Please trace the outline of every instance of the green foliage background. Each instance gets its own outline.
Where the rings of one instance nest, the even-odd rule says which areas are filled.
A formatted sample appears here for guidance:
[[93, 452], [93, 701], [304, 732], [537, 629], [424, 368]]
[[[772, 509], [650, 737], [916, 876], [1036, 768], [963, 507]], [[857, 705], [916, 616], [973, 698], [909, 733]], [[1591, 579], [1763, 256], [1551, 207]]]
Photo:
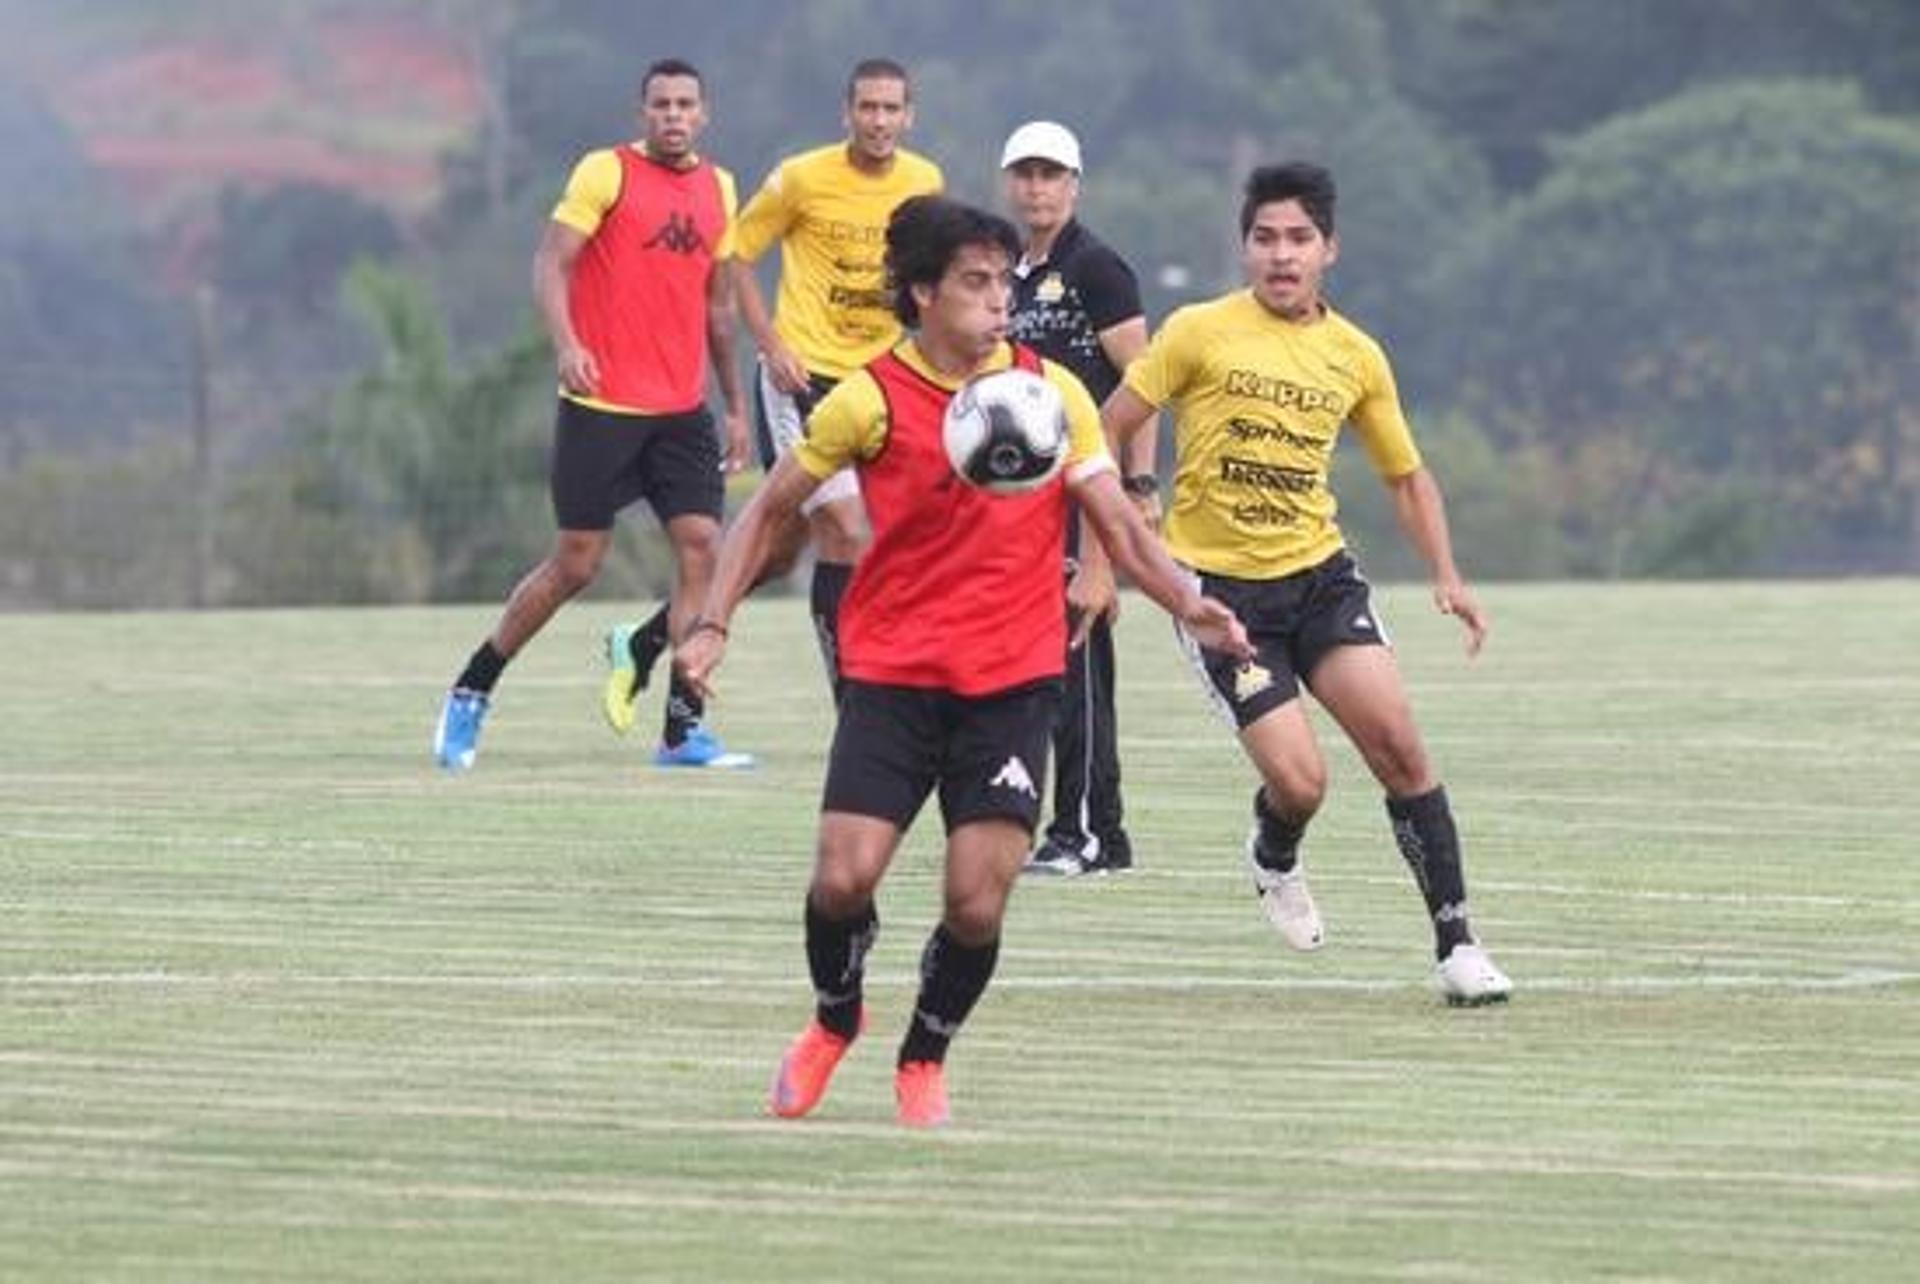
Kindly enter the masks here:
[[[844, 75], [854, 57], [886, 52], [914, 68], [920, 119], [912, 143], [941, 161], [958, 195], [995, 202], [997, 143], [1011, 125], [1036, 114], [1067, 119], [1087, 145], [1085, 215], [1140, 271], [1151, 317], [1235, 285], [1238, 182], [1251, 164], [1294, 155], [1327, 161], [1343, 186], [1335, 302], [1388, 343], [1428, 458], [1448, 490], [1468, 571], [1498, 578], [1920, 571], [1920, 35], [1920, 8], [1895, 0], [1805, 5], [1786, 0], [1208, 0], [1187, 6], [1108, 0], [1054, 13], [1003, 0], [956, 9], [829, 0], [739, 0], [694, 11], [626, 0], [185, 3], [166, 24], [119, 0], [54, 20], [21, 0], [0, 0], [26, 46], [125, 55], [158, 38], [230, 30], [245, 9], [247, 39], [310, 42], [315, 25], [401, 11], [464, 40], [491, 110], [445, 159], [445, 193], [430, 217], [405, 220], [328, 189], [229, 190], [210, 208], [220, 320], [211, 362], [217, 474], [210, 486], [188, 449], [194, 345], [184, 306], [149, 269], [157, 232], [114, 203], [80, 145], [21, 82], [0, 81], [1, 177], [20, 192], [0, 218], [0, 605], [463, 600], [496, 598], [549, 537], [543, 482], [550, 378], [527, 298], [527, 258], [564, 173], [583, 150], [630, 136], [633, 83], [652, 57], [684, 54], [706, 70], [714, 118], [707, 145], [749, 192], [781, 154], [836, 136]], [[1378, 572], [1414, 573], [1364, 467], [1347, 463], [1339, 482], [1350, 532]], [[665, 569], [648, 522], [638, 521], [610, 572], [615, 589], [656, 589]], [[220, 511], [186, 521], [157, 499], [167, 494]], [[190, 572], [191, 546], [216, 530], [212, 563]]]

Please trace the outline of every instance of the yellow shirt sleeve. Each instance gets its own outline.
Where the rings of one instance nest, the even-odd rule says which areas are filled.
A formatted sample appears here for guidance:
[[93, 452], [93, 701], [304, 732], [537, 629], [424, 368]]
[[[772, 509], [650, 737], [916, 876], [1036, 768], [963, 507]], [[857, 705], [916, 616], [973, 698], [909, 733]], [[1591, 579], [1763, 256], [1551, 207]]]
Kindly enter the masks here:
[[769, 175], [739, 215], [733, 238], [732, 253], [744, 262], [755, 262], [770, 248], [782, 240], [793, 223], [798, 205], [797, 183], [790, 165], [783, 163]]
[[586, 154], [574, 168], [550, 217], [588, 237], [594, 235], [606, 213], [618, 199], [622, 177], [620, 162], [615, 152], [608, 148]]
[[1422, 467], [1422, 459], [1402, 410], [1395, 378], [1386, 355], [1377, 345], [1369, 343], [1363, 349], [1361, 360], [1362, 396], [1349, 413], [1349, 421], [1358, 436], [1373, 467], [1382, 479], [1393, 480], [1410, 474]]
[[885, 441], [888, 425], [886, 402], [881, 389], [869, 374], [860, 370], [839, 383], [810, 413], [803, 437], [793, 445], [792, 454], [806, 472], [822, 482], [841, 469], [872, 457]]
[[1147, 349], [1129, 365], [1123, 376], [1123, 384], [1152, 406], [1161, 407], [1178, 398], [1185, 389], [1196, 366], [1194, 349], [1196, 328], [1189, 324], [1185, 312], [1175, 312], [1151, 340]]
[[723, 260], [733, 258], [737, 251], [737, 233], [739, 214], [736, 182], [733, 173], [716, 165], [715, 172], [721, 198], [726, 225], [714, 253], [715, 260]]
[[1069, 370], [1049, 360], [1042, 359], [1042, 374], [1061, 394], [1068, 424], [1069, 440], [1066, 474], [1068, 482], [1077, 482], [1103, 471], [1116, 471], [1116, 466], [1107, 447], [1097, 407], [1083, 383]]

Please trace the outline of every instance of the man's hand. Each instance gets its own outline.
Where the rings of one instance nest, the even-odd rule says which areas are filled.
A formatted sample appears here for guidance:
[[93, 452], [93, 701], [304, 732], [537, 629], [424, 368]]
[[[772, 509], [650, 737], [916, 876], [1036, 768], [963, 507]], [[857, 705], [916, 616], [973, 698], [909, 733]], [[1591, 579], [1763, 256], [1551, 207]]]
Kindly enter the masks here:
[[747, 419], [744, 409], [727, 409], [724, 414], [724, 426], [726, 445], [725, 456], [722, 467], [725, 473], [732, 474], [744, 471], [751, 461], [752, 450]]
[[1104, 557], [1095, 564], [1083, 562], [1068, 584], [1067, 595], [1068, 618], [1074, 625], [1069, 648], [1077, 648], [1084, 642], [1093, 624], [1102, 617], [1111, 620], [1118, 617], [1119, 601], [1111, 568]]
[[1232, 610], [1216, 599], [1201, 597], [1193, 608], [1182, 613], [1181, 620], [1188, 633], [1203, 647], [1230, 655], [1239, 660], [1245, 661], [1254, 658], [1254, 651], [1244, 627]]
[[556, 354], [556, 366], [560, 383], [567, 391], [577, 395], [593, 395], [599, 387], [600, 372], [595, 358], [590, 350], [576, 343], [559, 349]]
[[1453, 579], [1437, 582], [1433, 588], [1433, 600], [1440, 613], [1457, 617], [1467, 631], [1465, 649], [1469, 659], [1478, 655], [1490, 630], [1490, 619], [1463, 581]]
[[716, 625], [698, 626], [674, 648], [673, 664], [684, 679], [704, 700], [714, 698], [716, 691], [712, 676], [724, 657], [727, 640], [725, 632]]
[[805, 393], [810, 387], [808, 373], [803, 363], [784, 343], [777, 340], [762, 355], [769, 375], [776, 389], [790, 395]]

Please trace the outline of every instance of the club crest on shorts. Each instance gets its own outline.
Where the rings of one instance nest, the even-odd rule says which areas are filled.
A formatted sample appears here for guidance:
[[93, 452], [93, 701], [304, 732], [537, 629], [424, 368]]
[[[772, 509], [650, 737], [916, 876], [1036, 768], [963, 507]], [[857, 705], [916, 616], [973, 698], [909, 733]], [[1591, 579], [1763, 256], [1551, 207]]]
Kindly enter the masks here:
[[1002, 788], [1034, 798], [1039, 796], [1028, 768], [1018, 755], [1009, 758], [989, 782], [989, 786]]
[[1274, 681], [1271, 670], [1249, 660], [1238, 667], [1234, 677], [1234, 700], [1239, 703], [1245, 703], [1272, 686]]

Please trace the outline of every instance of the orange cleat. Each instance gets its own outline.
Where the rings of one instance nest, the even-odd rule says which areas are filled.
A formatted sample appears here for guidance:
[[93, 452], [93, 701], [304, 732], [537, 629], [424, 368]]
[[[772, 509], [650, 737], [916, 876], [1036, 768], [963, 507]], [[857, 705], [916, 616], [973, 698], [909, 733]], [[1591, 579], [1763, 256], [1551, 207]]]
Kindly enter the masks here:
[[[781, 1063], [770, 1094], [769, 1109], [774, 1115], [784, 1118], [798, 1118], [811, 1112], [824, 1095], [834, 1072], [853, 1041], [824, 1028], [817, 1019], [812, 1020], [790, 1046]], [[865, 1009], [861, 1011], [860, 1028], [865, 1028]]]
[[902, 1125], [918, 1128], [933, 1128], [946, 1126], [950, 1121], [950, 1113], [942, 1063], [919, 1060], [902, 1065], [896, 1072], [895, 1087], [898, 1106], [897, 1119]]

